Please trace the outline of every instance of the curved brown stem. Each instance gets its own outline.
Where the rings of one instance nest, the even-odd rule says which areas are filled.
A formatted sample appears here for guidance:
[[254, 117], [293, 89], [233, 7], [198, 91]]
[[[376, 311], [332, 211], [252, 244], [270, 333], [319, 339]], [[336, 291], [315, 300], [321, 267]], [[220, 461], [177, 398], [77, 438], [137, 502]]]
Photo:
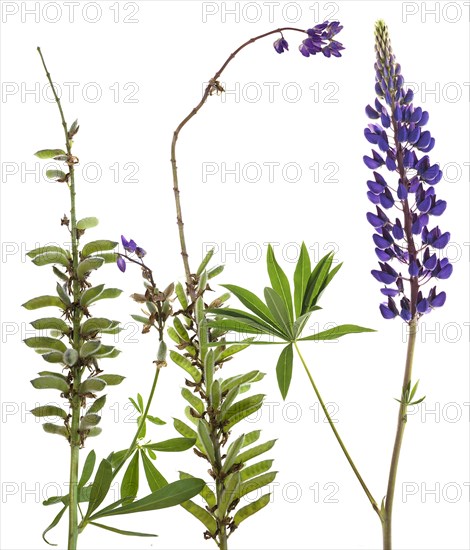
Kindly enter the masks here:
[[183, 261], [187, 286], [190, 297], [194, 300], [196, 296], [188, 258], [181, 204], [176, 159], [176, 144], [180, 133], [183, 127], [197, 114], [204, 104], [209, 96], [213, 93], [221, 90], [220, 86], [217, 81], [227, 66], [241, 50], [259, 40], [273, 34], [285, 31], [292, 31], [306, 33], [306, 31], [302, 29], [291, 27], [282, 27], [257, 36], [248, 40], [235, 50], [226, 60], [220, 68], [209, 81], [205, 89], [201, 99], [197, 105], [180, 123], [174, 132], [171, 147], [171, 158], [173, 181], [173, 187], [177, 217], [177, 221], [181, 250], [181, 254]]

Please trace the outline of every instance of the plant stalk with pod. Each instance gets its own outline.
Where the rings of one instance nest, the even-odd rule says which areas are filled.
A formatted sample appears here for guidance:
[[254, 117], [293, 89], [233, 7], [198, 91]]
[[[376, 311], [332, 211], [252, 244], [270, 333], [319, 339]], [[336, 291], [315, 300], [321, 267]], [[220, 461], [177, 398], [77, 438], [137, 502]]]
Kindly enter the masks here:
[[[154, 510], [179, 504], [199, 493], [204, 484], [199, 478], [180, 480], [157, 489], [149, 482], [152, 494], [135, 501], [138, 488], [138, 461], [132, 459], [123, 479], [120, 500], [102, 509], [98, 509], [108, 494], [112, 482], [129, 457], [141, 452], [147, 477], [154, 478], [151, 461], [145, 462], [144, 453], [155, 456], [154, 451], [181, 451], [190, 448], [196, 440], [181, 438], [156, 443], [140, 444], [147, 420], [163, 423], [148, 414], [161, 367], [165, 364], [166, 346], [163, 340], [164, 324], [170, 312], [169, 296], [159, 292], [154, 283], [151, 270], [140, 261], [145, 281], [147, 301], [153, 308], [148, 324], [158, 330], [160, 344], [155, 367], [156, 371], [147, 406], [142, 409], [135, 436], [130, 447], [101, 461], [92, 484], [88, 484], [95, 467], [96, 455], [93, 450], [88, 454], [79, 478], [79, 451], [90, 437], [99, 435], [100, 412], [106, 403], [106, 396], [96, 397], [106, 386], [120, 384], [125, 376], [102, 373], [101, 359], [115, 358], [120, 352], [114, 346], [102, 344], [101, 335], [119, 333], [119, 322], [101, 317], [92, 317], [90, 307], [100, 300], [119, 297], [121, 291], [101, 284], [94, 286], [89, 282], [90, 274], [107, 263], [114, 263], [118, 257], [114, 250], [118, 243], [110, 240], [90, 241], [80, 248], [80, 240], [88, 230], [99, 224], [97, 218], [89, 217], [77, 221], [74, 165], [79, 162], [72, 152], [73, 139], [79, 129], [77, 120], [69, 127], [66, 122], [61, 104], [54, 87], [40, 48], [37, 48], [58, 108], [65, 135], [65, 149], [45, 149], [37, 152], [36, 157], [64, 162], [68, 172], [57, 169], [47, 171], [47, 177], [68, 186], [70, 200], [70, 220], [65, 214], [60, 223], [70, 232], [71, 250], [56, 246], [44, 246], [30, 251], [28, 255], [37, 266], [52, 265], [54, 274], [59, 280], [56, 286], [57, 295], [32, 298], [23, 305], [28, 311], [48, 307], [60, 308], [61, 317], [45, 317], [32, 322], [33, 327], [43, 333], [25, 340], [25, 344], [36, 351], [48, 363], [60, 365], [61, 372], [41, 371], [31, 384], [38, 389], [52, 389], [60, 392], [60, 397], [68, 400], [69, 412], [57, 406], [47, 405], [35, 408], [31, 412], [37, 417], [56, 417], [62, 424], [46, 422], [43, 426], [45, 432], [65, 437], [70, 446], [69, 495], [49, 498], [44, 505], [63, 504], [62, 509], [43, 533], [44, 541], [47, 533], [58, 524], [68, 508], [68, 550], [76, 550], [79, 533], [89, 524], [122, 535], [152, 537], [156, 535], [122, 530], [95, 522], [102, 517]], [[80, 503], [89, 503], [86, 513], [82, 514]], [[82, 415], [82, 408], [88, 406], [87, 410]]]

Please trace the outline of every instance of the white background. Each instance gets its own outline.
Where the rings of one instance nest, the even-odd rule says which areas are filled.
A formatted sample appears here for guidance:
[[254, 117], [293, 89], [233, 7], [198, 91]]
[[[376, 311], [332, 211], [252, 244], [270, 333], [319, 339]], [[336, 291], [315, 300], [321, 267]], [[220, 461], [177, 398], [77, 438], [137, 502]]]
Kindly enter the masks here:
[[[380, 286], [369, 274], [376, 264], [367, 212], [366, 183], [370, 175], [361, 158], [371, 150], [363, 135], [365, 105], [374, 101], [373, 30], [376, 19], [385, 18], [406, 80], [415, 84], [415, 102], [431, 112], [429, 127], [437, 142], [430, 159], [446, 168], [436, 191], [449, 205], [438, 225], [453, 235], [447, 252], [455, 262], [454, 276], [438, 286], [449, 294], [445, 307], [422, 320], [413, 374], [427, 400], [409, 416], [398, 476], [394, 518], [395, 549], [463, 549], [469, 547], [468, 393], [468, 178], [468, 2], [328, 2], [220, 3], [144, 1], [140, 2], [80, 2], [71, 18], [66, 2], [2, 2], [2, 90], [2, 289], [1, 444], [2, 512], [1, 547], [6, 550], [46, 548], [39, 535], [59, 509], [42, 507], [42, 499], [66, 490], [68, 450], [62, 439], [45, 434], [27, 410], [57, 397], [34, 390], [28, 381], [46, 365], [20, 342], [30, 334], [28, 322], [40, 316], [19, 306], [35, 295], [54, 293], [55, 283], [48, 268], [35, 268], [24, 253], [40, 244], [67, 242], [67, 234], [58, 222], [69, 206], [66, 186], [44, 181], [35, 167], [37, 149], [63, 147], [63, 135], [56, 106], [51, 102], [36, 47], [41, 46], [54, 80], [61, 87], [67, 122], [78, 118], [81, 126], [73, 151], [80, 159], [78, 186], [78, 217], [98, 215], [101, 224], [86, 237], [118, 240], [121, 233], [143, 245], [161, 287], [184, 275], [179, 255], [172, 191], [169, 143], [175, 126], [198, 103], [205, 83], [235, 48], [247, 39], [280, 26], [310, 27], [328, 17], [341, 20], [345, 27], [338, 38], [347, 48], [342, 59], [303, 58], [297, 50], [301, 34], [285, 32], [292, 51], [279, 55], [272, 50], [273, 36], [245, 49], [220, 78], [232, 95], [213, 97], [180, 136], [178, 159], [185, 225], [193, 270], [212, 242], [217, 248], [216, 261], [227, 264], [219, 282], [240, 284], [260, 293], [268, 282], [265, 267], [266, 242], [276, 243], [277, 258], [290, 274], [298, 245], [305, 239], [315, 260], [333, 245], [344, 266], [325, 295], [311, 328], [317, 330], [329, 322], [358, 324], [378, 329], [377, 333], [348, 336], [336, 342], [301, 346], [325, 400], [335, 404], [338, 428], [377, 501], [385, 494], [396, 417], [406, 348], [401, 320], [384, 321], [379, 314]], [[277, 389], [274, 368], [278, 349], [251, 349], [226, 366], [225, 376], [256, 368], [269, 373], [256, 389], [267, 395], [260, 419], [240, 425], [240, 430], [263, 429], [264, 438], [279, 438], [270, 454], [278, 471], [272, 504], [240, 527], [229, 541], [232, 549], [378, 549], [381, 545], [381, 526], [321, 415], [304, 372], [296, 359], [291, 390], [284, 405]], [[127, 296], [142, 288], [137, 268], [123, 275], [110, 265], [91, 278], [125, 290], [119, 300], [98, 303], [95, 313], [128, 322], [117, 346], [124, 352], [105, 368], [128, 377], [120, 387], [110, 388], [102, 420], [103, 436], [87, 443], [101, 457], [130, 443], [135, 425], [128, 419], [127, 396], [149, 392], [156, 337], [134, 333], [129, 315], [139, 309]], [[89, 527], [79, 539], [81, 549], [204, 549], [214, 545], [203, 540], [201, 524], [180, 508], [121, 518], [116, 526], [159, 533], [159, 539], [131, 539]], [[151, 427], [153, 441], [176, 436], [170, 418], [183, 415], [182, 372], [172, 365], [161, 376], [152, 412], [169, 422], [165, 427]], [[178, 469], [205, 476], [203, 462], [188, 452], [158, 457], [157, 465], [169, 479], [176, 479]], [[63, 545], [66, 536], [65, 521], [49, 537]], [[203, 179], [203, 163], [213, 163], [219, 172]], [[134, 183], [122, 181], [130, 171], [129, 162], [138, 167]], [[281, 173], [292, 162], [301, 170], [298, 183], [293, 172]], [[233, 169], [240, 162], [240, 182], [221, 168]], [[279, 163], [270, 182], [267, 163]], [[222, 13], [224, 7], [238, 10], [239, 16]], [[37, 16], [24, 14], [37, 4]], [[263, 168], [258, 182], [254, 166]]]

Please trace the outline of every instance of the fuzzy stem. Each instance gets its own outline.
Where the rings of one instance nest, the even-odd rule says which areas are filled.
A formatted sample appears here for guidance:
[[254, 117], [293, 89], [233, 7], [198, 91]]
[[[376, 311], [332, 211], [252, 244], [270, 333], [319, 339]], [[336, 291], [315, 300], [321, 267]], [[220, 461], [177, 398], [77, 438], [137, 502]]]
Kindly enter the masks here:
[[[383, 525], [383, 546], [384, 550], [392, 550], [392, 513], [395, 488], [398, 466], [403, 438], [407, 419], [407, 405], [402, 396], [402, 401], [400, 404], [397, 428], [390, 469], [385, 505], [385, 509]], [[414, 353], [417, 331], [418, 321], [416, 317], [410, 321], [409, 328], [409, 335], [405, 369], [402, 392], [403, 397], [411, 382]]]
[[[77, 549], [78, 529], [78, 485], [79, 451], [81, 444], [79, 429], [81, 402], [78, 391], [81, 381], [82, 368], [78, 366], [70, 368], [73, 379], [71, 395], [69, 399], [71, 411], [70, 445], [71, 449], [70, 464], [70, 475], [69, 479], [70, 487], [68, 549], [73, 550]], [[81, 294], [77, 274], [79, 260], [77, 232], [76, 207], [75, 199], [76, 195], [73, 162], [69, 160], [68, 165], [70, 174], [68, 184], [70, 196], [70, 224], [72, 251], [72, 285], [73, 303], [78, 305]], [[39, 47], [37, 49], [59, 110], [62, 124], [64, 130], [67, 156], [72, 160], [72, 142], [68, 135], [68, 130], [60, 100], [53, 85], [50, 73], [47, 68], [41, 51]], [[82, 314], [78, 306], [73, 308], [73, 348], [78, 351], [80, 347], [80, 323]]]
[[283, 27], [260, 35], [250, 39], [237, 48], [226, 60], [221, 67], [210, 80], [206, 87], [201, 99], [197, 105], [180, 123], [174, 132], [171, 147], [171, 158], [173, 182], [173, 187], [181, 252], [182, 259], [184, 265], [186, 281], [190, 297], [195, 300], [195, 292], [189, 264], [184, 228], [177, 169], [176, 156], [176, 144], [180, 133], [183, 127], [197, 114], [213, 91], [217, 91], [217, 81], [227, 66], [241, 50], [260, 39], [276, 33], [282, 33], [282, 31], [292, 31], [306, 33], [306, 31], [302, 29], [290, 27]]
[[378, 514], [382, 521], [380, 509], [359, 472], [347, 450], [329, 414], [327, 409], [305, 361], [298, 347], [297, 343], [294, 343], [295, 348], [302, 363], [319, 402], [321, 407], [336, 438], [344, 454], [355, 474], [376, 513]]

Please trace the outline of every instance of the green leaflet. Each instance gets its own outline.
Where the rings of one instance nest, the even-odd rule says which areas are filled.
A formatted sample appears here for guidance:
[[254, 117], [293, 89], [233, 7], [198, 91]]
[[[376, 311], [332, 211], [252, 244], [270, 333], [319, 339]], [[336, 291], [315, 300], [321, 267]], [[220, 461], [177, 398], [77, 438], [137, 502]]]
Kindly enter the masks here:
[[244, 305], [269, 325], [276, 324], [274, 319], [269, 309], [255, 294], [248, 290], [235, 285], [221, 285], [235, 295], [240, 301]]
[[321, 258], [310, 275], [305, 292], [302, 307], [302, 314], [306, 313], [312, 305], [315, 305], [322, 286], [327, 278], [333, 259], [333, 253], [331, 251], [322, 258]]
[[270, 497], [269, 493], [259, 499], [240, 509], [235, 515], [233, 521], [236, 526], [239, 526], [242, 521], [243, 521], [263, 508], [269, 503]]
[[140, 452], [136, 451], [133, 456], [127, 468], [122, 481], [121, 486], [121, 490], [120, 494], [122, 499], [129, 498], [134, 500], [137, 494], [139, 486], [139, 453]]
[[64, 506], [62, 510], [57, 514], [51, 523], [44, 531], [42, 535], [43, 540], [49, 545], [53, 546], [57, 546], [57, 544], [51, 543], [47, 540], [45, 535], [51, 530], [59, 523], [61, 519], [68, 507], [69, 506]]
[[293, 348], [291, 343], [282, 350], [282, 351], [279, 357], [276, 368], [277, 379], [279, 388], [282, 396], [285, 401], [290, 384], [292, 376], [293, 362]]
[[283, 332], [283, 339], [289, 341], [293, 338], [292, 329], [292, 325], [286, 305], [283, 300], [276, 291], [266, 286], [264, 293], [267, 305], [273, 316], [281, 327]]
[[142, 448], [140, 452], [145, 474], [150, 490], [154, 492], [160, 489], [168, 484], [166, 480], [156, 467], [154, 465], [150, 459], [146, 455]]
[[331, 329], [306, 337], [299, 339], [299, 341], [318, 340], [334, 340], [342, 336], [349, 334], [355, 333], [372, 332], [376, 332], [375, 330], [355, 325], [349, 324], [340, 325]]
[[91, 450], [88, 455], [84, 463], [81, 476], [78, 483], [78, 488], [84, 487], [90, 479], [94, 469], [96, 461], [96, 454], [94, 450]]
[[279, 295], [283, 302], [288, 313], [290, 323], [293, 323], [293, 312], [292, 299], [289, 281], [284, 272], [276, 260], [272, 246], [269, 244], [267, 255], [267, 269], [273, 290]]
[[195, 478], [191, 479], [180, 480], [169, 484], [145, 497], [130, 504], [126, 504], [119, 508], [105, 512], [99, 512], [90, 518], [93, 520], [101, 517], [156, 510], [176, 505], [186, 501], [198, 494], [205, 484], [203, 480]]
[[97, 527], [123, 535], [127, 536], [150, 537], [156, 537], [159, 535], [130, 531], [123, 530], [115, 527], [107, 526], [96, 522], [90, 521], [89, 523]]
[[98, 468], [91, 491], [89, 503], [85, 518], [89, 518], [94, 511], [98, 508], [105, 498], [109, 490], [113, 477], [111, 464], [105, 459], [103, 459]]
[[305, 243], [302, 243], [301, 250], [294, 274], [294, 297], [295, 315], [297, 319], [300, 316], [302, 311], [302, 305], [305, 292], [311, 272], [311, 264], [309, 254]]

